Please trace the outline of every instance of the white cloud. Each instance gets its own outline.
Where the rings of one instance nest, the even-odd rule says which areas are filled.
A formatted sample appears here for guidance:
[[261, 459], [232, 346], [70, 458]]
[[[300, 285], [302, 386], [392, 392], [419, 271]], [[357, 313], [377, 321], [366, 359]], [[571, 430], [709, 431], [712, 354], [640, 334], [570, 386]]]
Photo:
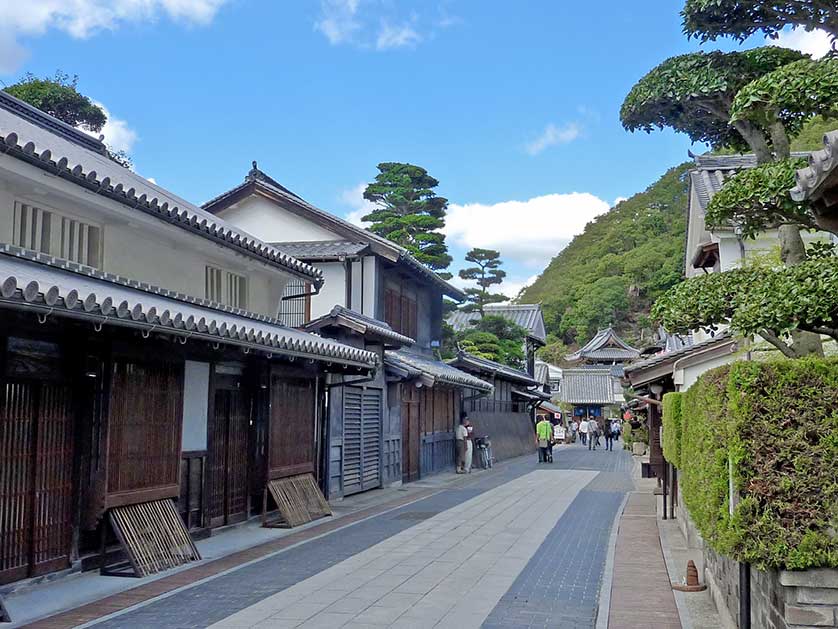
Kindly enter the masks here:
[[399, 25], [393, 25], [386, 21], [382, 21], [376, 40], [376, 50], [383, 50], [404, 47], [410, 47], [414, 46], [422, 40], [421, 36], [414, 30], [412, 26], [406, 23]]
[[796, 28], [791, 30], [786, 30], [780, 33], [778, 39], [774, 40], [766, 37], [766, 43], [778, 45], [789, 48], [795, 49], [811, 55], [815, 58], [819, 58], [825, 55], [831, 50], [832, 44], [830, 35], [826, 32], [822, 30], [807, 31], [802, 28]]
[[100, 135], [104, 135], [104, 141], [113, 151], [124, 151], [130, 153], [134, 145], [138, 138], [137, 132], [129, 127], [127, 121], [114, 117], [111, 113], [105, 106], [97, 102], [95, 104], [102, 108], [107, 117], [107, 122], [99, 133], [91, 133], [86, 130], [85, 131], [96, 137]]
[[514, 278], [505, 278], [504, 282], [499, 287], [500, 292], [511, 299], [516, 298], [522, 289], [533, 284], [538, 278], [540, 274], [534, 274], [522, 280]]
[[572, 122], [559, 127], [552, 123], [548, 124], [542, 133], [534, 140], [528, 143], [525, 148], [528, 153], [533, 156], [539, 154], [548, 148], [555, 145], [568, 143], [578, 138], [581, 133], [581, 129], [577, 123]]
[[18, 43], [21, 37], [41, 36], [51, 29], [59, 30], [79, 39], [87, 38], [100, 31], [116, 29], [124, 24], [139, 21], [153, 21], [162, 15], [176, 21], [192, 24], [204, 25], [209, 23], [226, 0], [30, 0], [23, 2], [16, 0], [0, 0], [0, 71], [6, 73], [15, 72], [25, 57], [25, 52]]
[[370, 225], [361, 220], [363, 216], [367, 215], [375, 208], [374, 204], [364, 198], [363, 194], [368, 184], [362, 182], [352, 188], [345, 190], [340, 193], [340, 200], [346, 205], [353, 209], [345, 215], [346, 219], [357, 226], [366, 228]]
[[622, 202], [627, 200], [627, 197], [619, 196], [614, 200], [613, 205], [614, 206], [615, 206]]
[[541, 268], [577, 234], [581, 233], [588, 222], [609, 209], [609, 203], [589, 193], [574, 193], [565, 194], [551, 194], [537, 197], [524, 201], [506, 201], [489, 205], [476, 203], [463, 205], [453, 204], [449, 207], [444, 231], [449, 239], [464, 248], [481, 247], [500, 250], [502, 258], [522, 263], [533, 268]]
[[458, 19], [449, 16], [444, 12], [438, 17], [412, 12], [407, 16], [400, 5], [389, 0], [320, 0], [320, 12], [314, 24], [315, 30], [323, 34], [331, 45], [348, 45], [367, 50], [386, 51], [401, 48], [411, 48], [428, 39], [432, 39], [438, 31], [448, 28], [458, 23]]
[[351, 41], [361, 27], [361, 23], [357, 17], [359, 0], [321, 0], [321, 16], [315, 23], [315, 29], [321, 32], [333, 46]]

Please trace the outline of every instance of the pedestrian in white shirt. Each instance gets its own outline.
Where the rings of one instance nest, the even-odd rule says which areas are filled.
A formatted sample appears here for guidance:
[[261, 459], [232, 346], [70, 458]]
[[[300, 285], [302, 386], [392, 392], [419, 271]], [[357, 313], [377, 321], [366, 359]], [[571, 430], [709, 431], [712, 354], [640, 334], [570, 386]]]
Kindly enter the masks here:
[[588, 421], [583, 419], [579, 425], [579, 431], [582, 445], [584, 446], [587, 445], [587, 440], [588, 432], [589, 428]]

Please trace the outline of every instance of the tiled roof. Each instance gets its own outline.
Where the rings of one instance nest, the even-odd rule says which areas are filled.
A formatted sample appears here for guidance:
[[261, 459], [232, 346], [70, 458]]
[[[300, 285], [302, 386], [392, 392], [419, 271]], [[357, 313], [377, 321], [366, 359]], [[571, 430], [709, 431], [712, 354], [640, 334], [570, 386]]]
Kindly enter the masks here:
[[561, 385], [560, 398], [563, 402], [574, 404], [614, 404], [616, 391], [614, 384], [616, 380], [609, 368], [595, 369], [577, 369], [564, 369]]
[[485, 392], [493, 392], [493, 385], [441, 361], [425, 356], [401, 350], [403, 351], [386, 351], [385, 356], [385, 366], [392, 366], [405, 371], [414, 376], [425, 375], [435, 383], [470, 388]]
[[475, 371], [492, 374], [502, 378], [526, 384], [533, 387], [539, 383], [525, 372], [484, 358], [473, 355], [463, 351], [459, 351], [457, 357], [447, 362], [450, 364], [471, 371]]
[[271, 244], [278, 249], [295, 258], [306, 261], [328, 259], [358, 255], [369, 249], [369, 245], [365, 243], [337, 240], [332, 241], [277, 242]]
[[[544, 342], [546, 338], [542, 309], [540, 304], [488, 304], [484, 309], [487, 315], [500, 316], [524, 328], [530, 337]], [[457, 332], [470, 329], [474, 321], [480, 318], [480, 312], [465, 312], [460, 309], [448, 314], [447, 321]]]
[[679, 348], [674, 350], [654, 355], [646, 359], [635, 362], [625, 367], [624, 370], [625, 375], [630, 381], [632, 374], [670, 362], [673, 362], [694, 352], [700, 351], [729, 340], [732, 338], [730, 331], [726, 329], [716, 334], [713, 338], [707, 339], [701, 342], [689, 345], [683, 345]]
[[374, 246], [379, 252], [386, 251], [394, 261], [402, 261], [421, 277], [435, 285], [445, 294], [457, 300], [464, 300], [465, 293], [442, 279], [438, 274], [421, 263], [405, 248], [370, 231], [357, 226], [346, 220], [320, 209], [293, 193], [257, 168], [254, 161], [254, 167], [245, 178], [244, 182], [203, 204], [202, 208], [213, 214], [222, 210], [238, 196], [246, 193], [251, 185], [274, 195], [306, 213], [322, 224], [345, 235], [353, 241], [357, 240]]
[[[690, 182], [695, 191], [701, 210], [704, 211], [712, 198], [722, 187], [727, 180], [741, 170], [753, 168], [757, 165], [756, 157], [752, 154], [736, 155], [703, 155], [694, 157], [697, 168], [690, 172]], [[809, 153], [793, 153], [792, 157], [808, 157]]]
[[805, 168], [798, 170], [796, 174], [797, 185], [791, 189], [790, 194], [795, 201], [803, 201], [818, 196], [821, 192], [820, 188], [823, 184], [838, 168], [838, 129], [825, 134], [823, 140], [825, 148], [809, 154], [809, 165]]
[[372, 318], [337, 304], [330, 312], [306, 324], [305, 329], [309, 331], [314, 331], [331, 325], [346, 327], [355, 330], [362, 334], [386, 340], [388, 345], [399, 347], [413, 345], [415, 340], [394, 331], [390, 325], [385, 322]]
[[255, 349], [271, 354], [302, 357], [357, 366], [367, 369], [374, 368], [378, 362], [375, 354], [282, 326], [272, 319], [207, 305], [206, 301], [177, 294], [146, 284], [97, 271], [83, 266], [3, 244], [0, 248], [0, 307], [22, 306], [45, 317], [53, 316], [87, 320], [97, 326], [103, 325], [126, 326], [190, 339], [234, 345]]
[[639, 350], [626, 343], [612, 328], [608, 327], [599, 331], [590, 341], [577, 351], [567, 356], [567, 360], [574, 361], [587, 359], [600, 360], [617, 360], [624, 361], [636, 358], [640, 355]]
[[[21, 113], [20, 101], [0, 90], [0, 151], [58, 177], [74, 183], [88, 190], [200, 236], [304, 278], [319, 287], [324, 282], [321, 271], [290, 256], [240, 230], [116, 163], [90, 146], [71, 138], [61, 124], [50, 126], [36, 123]], [[45, 114], [41, 113], [41, 118], [52, 119]]]

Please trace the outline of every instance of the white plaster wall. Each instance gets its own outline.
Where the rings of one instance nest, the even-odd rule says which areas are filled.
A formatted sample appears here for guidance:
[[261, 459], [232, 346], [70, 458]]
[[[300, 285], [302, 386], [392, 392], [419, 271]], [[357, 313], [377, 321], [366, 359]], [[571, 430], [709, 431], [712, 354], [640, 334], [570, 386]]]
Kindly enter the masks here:
[[205, 266], [210, 265], [246, 276], [248, 280], [248, 310], [271, 316], [276, 315], [280, 294], [291, 275], [207, 239], [87, 191], [55, 177], [42, 177], [34, 181], [27, 176], [41, 172], [28, 173], [25, 169], [36, 170], [29, 165], [9, 163], [10, 169], [5, 169], [7, 161], [0, 161], [0, 242], [13, 242], [13, 222], [15, 202], [22, 202], [72, 216], [101, 226], [103, 238], [102, 270], [200, 298], [205, 298]]
[[714, 368], [734, 362], [742, 357], [736, 354], [731, 354], [719, 357], [697, 364], [691, 365], [675, 371], [674, 376], [675, 383], [679, 391], [684, 392], [690, 388], [702, 374]]
[[378, 265], [375, 256], [366, 256], [363, 258], [364, 272], [363, 295], [363, 314], [376, 318], [376, 305], [378, 282], [379, 282], [378, 273]]
[[185, 365], [183, 399], [183, 424], [182, 451], [199, 450], [205, 450], [207, 445], [208, 402], [209, 390], [210, 364], [206, 363], [186, 360]]
[[324, 279], [324, 284], [319, 294], [312, 296], [311, 305], [311, 318], [315, 319], [330, 312], [335, 305], [345, 306], [346, 298], [345, 289], [345, 270], [343, 264], [339, 262], [333, 262], [331, 263], [319, 263], [315, 265], [323, 271]]
[[218, 213], [219, 216], [260, 239], [266, 242], [285, 242], [331, 240], [343, 240], [341, 236], [314, 223], [277, 204], [273, 201], [261, 196], [250, 196], [233, 206]]

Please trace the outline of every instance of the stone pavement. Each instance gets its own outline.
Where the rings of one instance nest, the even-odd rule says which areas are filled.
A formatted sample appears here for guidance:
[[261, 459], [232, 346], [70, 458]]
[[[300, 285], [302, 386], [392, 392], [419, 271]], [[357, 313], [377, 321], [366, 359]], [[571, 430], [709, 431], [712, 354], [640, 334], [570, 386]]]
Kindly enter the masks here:
[[323, 534], [268, 551], [264, 555], [188, 580], [188, 571], [173, 576], [179, 578], [178, 589], [151, 584], [160, 590], [158, 598], [132, 600], [132, 589], [119, 596], [127, 598], [103, 605], [98, 618], [92, 610], [74, 617], [70, 612], [62, 622], [37, 623], [43, 627], [94, 626], [98, 628], [205, 627], [433, 627], [594, 627], [611, 526], [625, 495], [635, 487], [631, 480], [632, 459], [625, 451], [588, 451], [578, 446], [566, 446], [556, 450], [554, 465], [538, 465], [532, 455], [430, 490], [428, 496], [357, 520], [345, 527], [323, 528]]
[[[649, 492], [631, 492], [620, 520], [615, 552], [608, 629], [640, 629], [648, 627], [659, 629], [681, 629], [681, 623], [662, 550], [657, 523], [657, 497]], [[636, 586], [642, 582], [642, 589]]]

